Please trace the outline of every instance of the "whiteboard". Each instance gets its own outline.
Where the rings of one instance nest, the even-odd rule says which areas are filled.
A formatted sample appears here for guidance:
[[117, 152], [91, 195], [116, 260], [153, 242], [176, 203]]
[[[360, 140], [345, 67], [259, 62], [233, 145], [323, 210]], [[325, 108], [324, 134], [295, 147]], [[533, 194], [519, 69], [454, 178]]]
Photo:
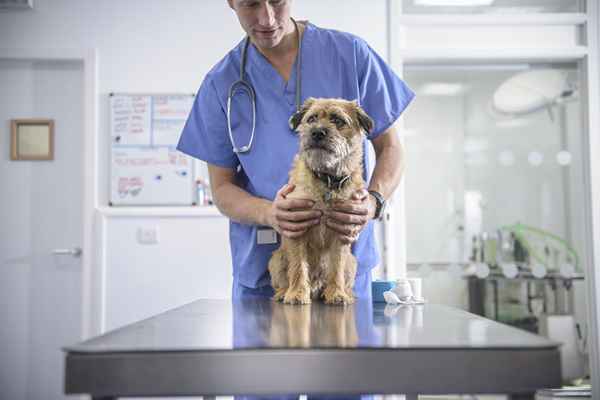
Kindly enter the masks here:
[[196, 193], [194, 189], [194, 164], [191, 158], [175, 149], [193, 103], [194, 95], [156, 94], [152, 95], [134, 94], [110, 94], [111, 185], [109, 205], [194, 205], [196, 201]]

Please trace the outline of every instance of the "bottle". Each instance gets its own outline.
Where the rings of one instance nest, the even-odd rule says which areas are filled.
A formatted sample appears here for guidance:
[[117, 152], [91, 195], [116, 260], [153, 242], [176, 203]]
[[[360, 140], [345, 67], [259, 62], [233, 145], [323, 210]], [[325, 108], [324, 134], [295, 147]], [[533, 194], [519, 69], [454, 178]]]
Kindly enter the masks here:
[[205, 180], [203, 180], [199, 178], [196, 181], [197, 191], [197, 195], [198, 205], [203, 206], [208, 205], [208, 200], [207, 202], [208, 196], [207, 191], [208, 187], [204, 181]]

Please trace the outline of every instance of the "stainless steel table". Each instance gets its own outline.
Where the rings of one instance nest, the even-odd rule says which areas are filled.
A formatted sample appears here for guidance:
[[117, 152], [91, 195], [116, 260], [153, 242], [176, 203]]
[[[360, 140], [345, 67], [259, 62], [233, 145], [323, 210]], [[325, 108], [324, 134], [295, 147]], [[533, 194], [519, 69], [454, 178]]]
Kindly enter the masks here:
[[541, 388], [559, 387], [561, 382], [558, 343], [451, 307], [432, 304], [417, 306], [394, 306], [360, 301], [351, 306], [329, 306], [319, 303], [302, 306], [285, 305], [265, 299], [250, 299], [243, 302], [200, 300], [63, 349], [66, 353], [65, 392], [69, 394], [89, 394], [94, 398], [114, 398], [123, 396], [268, 395], [291, 393], [316, 394], [382, 394], [403, 393], [413, 397], [417, 394], [532, 393]]

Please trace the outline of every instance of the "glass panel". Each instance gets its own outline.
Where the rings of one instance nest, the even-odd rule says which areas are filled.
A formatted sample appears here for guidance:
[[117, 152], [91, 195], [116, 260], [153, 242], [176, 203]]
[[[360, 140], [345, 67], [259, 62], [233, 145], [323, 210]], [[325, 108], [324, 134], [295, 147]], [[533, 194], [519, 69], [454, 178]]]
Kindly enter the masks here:
[[402, 6], [404, 14], [472, 14], [485, 13], [489, 14], [496, 13], [566, 13], [581, 12], [583, 9], [583, 0], [403, 0]]
[[[540, 333], [547, 314], [573, 314], [583, 333], [585, 321], [584, 281], [564, 279], [583, 276], [582, 256], [585, 252], [584, 195], [582, 156], [583, 125], [579, 96], [580, 76], [578, 64], [544, 65], [521, 64], [483, 65], [404, 65], [404, 79], [417, 95], [404, 117], [404, 134], [406, 149], [406, 171], [405, 182], [407, 249], [410, 276], [423, 276], [423, 294], [430, 302], [454, 305]], [[582, 353], [574, 349], [572, 364], [580, 370]], [[487, 293], [479, 298], [476, 293]]]

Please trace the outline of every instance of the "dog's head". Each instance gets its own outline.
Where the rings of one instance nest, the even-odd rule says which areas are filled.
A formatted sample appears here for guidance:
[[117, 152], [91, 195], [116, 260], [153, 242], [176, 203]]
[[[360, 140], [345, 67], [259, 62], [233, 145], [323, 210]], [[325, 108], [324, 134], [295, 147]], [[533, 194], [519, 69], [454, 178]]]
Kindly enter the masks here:
[[300, 134], [300, 149], [301, 155], [312, 170], [339, 176], [351, 172], [362, 159], [362, 147], [363, 135], [367, 135], [373, 129], [373, 121], [358, 105], [356, 101], [350, 101], [339, 99], [321, 99], [309, 98], [304, 103], [300, 110], [290, 118], [290, 127]]

